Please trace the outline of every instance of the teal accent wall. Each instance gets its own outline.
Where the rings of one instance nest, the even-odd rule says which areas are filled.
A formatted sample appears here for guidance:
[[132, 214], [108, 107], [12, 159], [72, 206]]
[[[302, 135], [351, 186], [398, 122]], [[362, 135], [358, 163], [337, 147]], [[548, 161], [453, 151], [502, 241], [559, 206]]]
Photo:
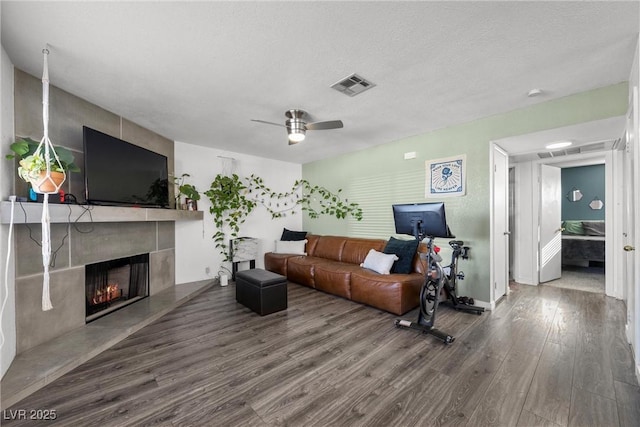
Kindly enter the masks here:
[[[605, 167], [603, 163], [602, 165], [594, 165], [561, 169], [562, 192], [563, 196], [561, 209], [562, 211], [562, 220], [605, 220], [605, 209], [594, 210], [589, 207], [590, 202], [596, 197], [604, 202], [605, 198]], [[566, 195], [574, 189], [580, 190], [583, 195], [582, 199], [576, 202], [570, 202]]]
[[[591, 121], [625, 114], [627, 107], [627, 82], [573, 95], [423, 134], [331, 158], [304, 164], [301, 175], [315, 185], [321, 185], [333, 191], [343, 188], [342, 197], [360, 204], [365, 218], [360, 222], [351, 219], [339, 220], [326, 216], [316, 219], [305, 216], [303, 220], [304, 229], [317, 234], [387, 238], [395, 233], [391, 205], [395, 203], [413, 203], [439, 200], [425, 198], [425, 161], [466, 154], [467, 166], [467, 196], [441, 199], [446, 202], [447, 218], [452, 232], [471, 247], [471, 258], [460, 265], [467, 278], [460, 283], [460, 294], [471, 296], [482, 301], [490, 302], [490, 148], [492, 140]], [[403, 154], [414, 150], [417, 154], [416, 159], [404, 160]], [[439, 245], [447, 246], [446, 239], [439, 239]]]

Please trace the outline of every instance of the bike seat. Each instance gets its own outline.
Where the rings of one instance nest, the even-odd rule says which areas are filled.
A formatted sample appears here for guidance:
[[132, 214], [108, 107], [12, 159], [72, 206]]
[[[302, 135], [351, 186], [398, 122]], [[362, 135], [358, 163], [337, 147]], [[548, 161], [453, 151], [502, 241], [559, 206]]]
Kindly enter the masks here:
[[457, 247], [456, 246], [460, 247], [464, 245], [464, 242], [460, 240], [451, 240], [450, 242], [449, 240], [449, 245], [453, 248]]

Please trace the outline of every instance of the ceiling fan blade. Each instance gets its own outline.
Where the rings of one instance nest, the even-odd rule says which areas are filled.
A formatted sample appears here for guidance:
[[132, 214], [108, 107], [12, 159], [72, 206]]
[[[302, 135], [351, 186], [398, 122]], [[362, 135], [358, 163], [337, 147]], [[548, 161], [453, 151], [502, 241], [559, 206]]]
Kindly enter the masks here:
[[306, 124], [305, 127], [308, 130], [325, 130], [332, 129], [343, 128], [343, 122], [340, 120], [334, 120], [332, 121], [328, 121], [309, 123]]
[[286, 126], [280, 123], [277, 123], [266, 121], [255, 119], [250, 119], [251, 121], [258, 122], [260, 123], [273, 125], [278, 126], [284, 127]]

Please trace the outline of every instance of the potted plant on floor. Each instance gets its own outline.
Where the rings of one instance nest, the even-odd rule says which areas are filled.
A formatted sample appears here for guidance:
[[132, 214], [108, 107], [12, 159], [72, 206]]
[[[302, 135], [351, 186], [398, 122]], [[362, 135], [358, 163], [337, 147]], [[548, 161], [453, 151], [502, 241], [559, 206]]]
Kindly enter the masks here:
[[239, 233], [240, 227], [257, 204], [247, 197], [247, 188], [242, 179], [236, 174], [228, 175], [218, 174], [215, 178], [210, 187], [204, 194], [208, 197], [211, 202], [210, 212], [213, 216], [217, 231], [214, 235], [215, 247], [219, 249], [224, 258], [224, 262], [232, 262], [232, 257], [227, 246], [227, 234], [233, 239], [237, 238]]
[[[51, 193], [56, 191], [60, 186], [64, 180], [66, 172], [80, 172], [80, 168], [74, 163], [74, 156], [71, 151], [63, 147], [58, 146], [54, 147], [55, 152], [58, 158], [52, 155], [48, 161], [44, 157], [43, 153], [37, 150], [39, 143], [29, 138], [20, 138], [9, 147], [14, 153], [6, 156], [7, 159], [19, 159], [18, 175], [25, 181], [30, 183], [35, 191], [41, 193]], [[49, 169], [49, 178], [46, 177], [47, 169]]]

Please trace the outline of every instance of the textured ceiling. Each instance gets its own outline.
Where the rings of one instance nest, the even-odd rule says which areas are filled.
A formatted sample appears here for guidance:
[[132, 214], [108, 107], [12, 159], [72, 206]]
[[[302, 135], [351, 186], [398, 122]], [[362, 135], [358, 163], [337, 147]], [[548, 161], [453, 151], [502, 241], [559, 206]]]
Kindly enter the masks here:
[[[42, 47], [50, 45], [49, 65], [52, 84], [174, 140], [299, 163], [333, 156], [618, 82], [628, 79], [639, 26], [638, 2], [152, 2], [15, 2], [2, 0], [1, 42], [15, 66], [38, 77], [42, 72]], [[344, 129], [308, 132], [305, 142], [288, 147], [285, 129], [249, 121], [253, 119], [284, 123], [284, 111], [298, 107], [311, 113], [311, 121], [342, 119]], [[355, 71], [378, 86], [353, 98], [330, 89], [331, 85]], [[542, 88], [546, 93], [533, 99], [525, 96], [531, 88]]]

